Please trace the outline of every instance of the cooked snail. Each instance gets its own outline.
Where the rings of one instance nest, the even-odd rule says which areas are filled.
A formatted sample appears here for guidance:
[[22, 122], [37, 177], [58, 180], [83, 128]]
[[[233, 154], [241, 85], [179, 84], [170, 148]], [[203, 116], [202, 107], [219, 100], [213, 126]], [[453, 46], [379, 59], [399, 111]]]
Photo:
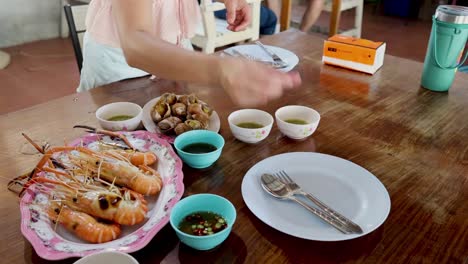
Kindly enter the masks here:
[[172, 93], [164, 93], [156, 103], [153, 108], [151, 114], [152, 119], [158, 126], [162, 133], [168, 134], [171, 133], [178, 135], [190, 130], [201, 129], [207, 129], [209, 125], [210, 117], [213, 111], [213, 108], [207, 104], [199, 100], [194, 94], [184, 95], [176, 95]]
[[172, 105], [172, 113], [173, 113], [178, 116], [182, 117], [187, 115], [187, 106], [185, 104], [181, 103], [174, 103], [176, 104]]
[[179, 135], [185, 132], [192, 130], [192, 128], [188, 125], [185, 123], [179, 123], [175, 128], [174, 130], [177, 136], [178, 135]]
[[173, 130], [178, 124], [182, 123], [182, 120], [177, 117], [173, 116], [172, 116], [165, 119], [164, 119], [158, 123], [158, 127], [160, 128], [163, 133], [166, 133]]

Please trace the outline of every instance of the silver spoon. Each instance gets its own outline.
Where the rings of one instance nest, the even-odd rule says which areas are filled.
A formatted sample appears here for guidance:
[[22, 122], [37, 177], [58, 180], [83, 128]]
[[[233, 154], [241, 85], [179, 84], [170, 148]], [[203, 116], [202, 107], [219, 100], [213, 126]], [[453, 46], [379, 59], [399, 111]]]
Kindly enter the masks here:
[[293, 192], [286, 187], [286, 185], [273, 176], [269, 174], [263, 174], [261, 177], [261, 184], [263, 189], [268, 193], [274, 197], [283, 200], [290, 200], [294, 201], [302, 206], [320, 218], [340, 231], [345, 234], [352, 234], [353, 232], [348, 229], [345, 225], [333, 218], [323, 211], [310, 206], [302, 201], [298, 199], [294, 196]]
[[353, 233], [362, 234], [363, 232], [360, 226], [331, 208], [327, 205], [311, 194], [304, 191], [298, 184], [293, 181], [285, 171], [281, 171], [274, 175], [278, 180], [285, 184], [287, 188], [289, 188], [292, 193], [296, 195], [302, 195], [308, 199], [316, 205], [322, 210], [347, 226]]

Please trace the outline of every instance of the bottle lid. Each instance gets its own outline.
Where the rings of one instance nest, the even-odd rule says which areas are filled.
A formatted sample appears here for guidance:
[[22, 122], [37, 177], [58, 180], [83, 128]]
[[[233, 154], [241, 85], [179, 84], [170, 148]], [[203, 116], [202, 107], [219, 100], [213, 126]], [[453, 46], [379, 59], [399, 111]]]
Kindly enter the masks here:
[[440, 21], [457, 24], [468, 24], [468, 7], [453, 5], [440, 5], [437, 9], [435, 14], [435, 18]]

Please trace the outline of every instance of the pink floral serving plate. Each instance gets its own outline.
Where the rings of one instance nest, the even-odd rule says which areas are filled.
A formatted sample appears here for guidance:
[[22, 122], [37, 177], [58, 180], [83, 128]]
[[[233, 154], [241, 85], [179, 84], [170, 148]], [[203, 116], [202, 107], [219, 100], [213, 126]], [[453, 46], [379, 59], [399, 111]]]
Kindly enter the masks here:
[[[167, 142], [156, 135], [146, 131], [137, 131], [133, 132], [123, 132], [134, 147], [141, 151], [153, 151], [158, 157], [158, 171], [162, 176], [164, 185], [160, 194], [156, 197], [145, 197], [148, 203], [147, 219], [139, 225], [122, 227], [122, 233], [118, 239], [106, 243], [94, 244], [83, 241], [59, 225], [55, 228], [48, 219], [42, 216], [39, 205], [49, 202], [45, 194], [38, 191], [33, 186], [25, 193], [20, 202], [21, 218], [21, 230], [23, 234], [30, 242], [39, 256], [48, 260], [56, 260], [74, 257], [81, 257], [95, 253], [105, 251], [134, 252], [146, 246], [157, 233], [168, 223], [171, 209], [180, 199], [184, 191], [182, 166], [182, 162]], [[91, 149], [97, 148], [98, 140], [120, 144], [123, 143], [119, 139], [93, 134], [89, 134], [73, 141], [70, 146], [84, 145]]]

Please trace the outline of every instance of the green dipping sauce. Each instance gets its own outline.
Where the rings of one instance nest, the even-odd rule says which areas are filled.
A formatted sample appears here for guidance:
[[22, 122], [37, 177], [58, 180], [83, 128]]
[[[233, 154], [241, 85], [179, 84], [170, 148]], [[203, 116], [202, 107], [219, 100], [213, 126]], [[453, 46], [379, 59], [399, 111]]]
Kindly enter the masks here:
[[263, 125], [255, 122], [245, 122], [237, 124], [237, 126], [244, 128], [252, 129], [256, 129], [264, 127]]
[[293, 124], [301, 125], [305, 125], [309, 123], [301, 119], [288, 119], [286, 120], [285, 121], [285, 122]]
[[179, 230], [190, 235], [201, 236], [205, 236], [209, 235], [214, 234], [223, 230], [227, 227], [227, 223], [225, 219], [220, 215], [216, 214], [212, 212], [204, 211], [200, 211], [202, 212], [197, 212], [187, 215], [178, 226]]
[[123, 121], [128, 120], [134, 117], [135, 116], [123, 115], [115, 115], [117, 116], [113, 116], [107, 119], [109, 121]]

